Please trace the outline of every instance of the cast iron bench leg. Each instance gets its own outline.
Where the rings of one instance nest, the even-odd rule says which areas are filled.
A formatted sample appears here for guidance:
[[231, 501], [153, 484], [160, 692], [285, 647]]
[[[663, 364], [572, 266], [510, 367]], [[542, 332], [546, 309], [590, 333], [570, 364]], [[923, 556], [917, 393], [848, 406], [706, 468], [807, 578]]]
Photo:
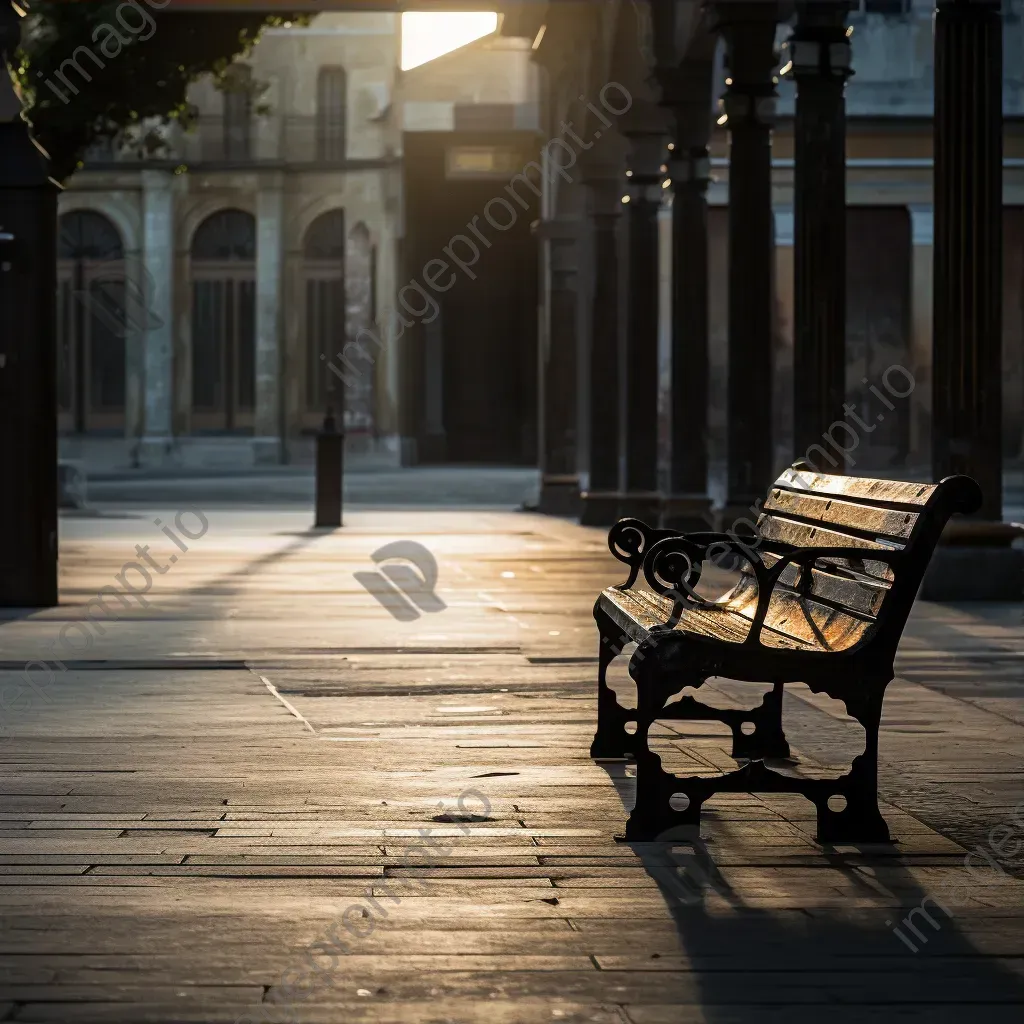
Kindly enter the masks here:
[[[830, 793], [828, 784], [822, 783], [822, 796], [814, 800], [817, 812], [817, 839], [822, 843], [891, 842], [887, 825], [878, 807], [877, 792], [878, 734], [885, 689], [890, 679], [881, 681], [865, 682], [854, 697], [842, 697], [836, 692], [828, 695], [844, 699], [848, 713], [864, 727], [866, 740], [864, 752], [853, 760], [850, 772], [836, 781]], [[828, 807], [828, 801], [833, 795], [845, 798], [845, 807], [836, 811]]]
[[[637, 686], [638, 701], [636, 734], [633, 738], [636, 767], [636, 802], [627, 822], [625, 836], [629, 841], [650, 841], [669, 828], [685, 825], [699, 830], [701, 807], [708, 794], [700, 779], [681, 780], [663, 768], [661, 758], [649, 747], [649, 730], [664, 710], [668, 698], [679, 689], [679, 679], [667, 684], [661, 681], [651, 659], [643, 658], [644, 650], [640, 647], [631, 662], [630, 669]], [[688, 802], [684, 809], [677, 809], [672, 806], [672, 797], [683, 794]], [[690, 685], [699, 684], [700, 679], [692, 679]]]
[[[733, 733], [732, 757], [739, 759], [786, 758], [790, 757], [790, 748], [782, 727], [783, 683], [776, 682], [771, 692], [765, 694], [762, 704], [751, 712], [740, 715], [738, 720], [728, 721]], [[747, 736], [742, 730], [742, 722], [752, 722], [755, 730]]]
[[590, 750], [590, 757], [597, 759], [629, 759], [632, 755], [634, 737], [627, 733], [624, 726], [634, 718], [635, 712], [624, 708], [618, 701], [615, 693], [607, 684], [607, 669], [627, 641], [612, 620], [595, 605], [594, 614], [599, 633], [598, 704], [597, 727]]

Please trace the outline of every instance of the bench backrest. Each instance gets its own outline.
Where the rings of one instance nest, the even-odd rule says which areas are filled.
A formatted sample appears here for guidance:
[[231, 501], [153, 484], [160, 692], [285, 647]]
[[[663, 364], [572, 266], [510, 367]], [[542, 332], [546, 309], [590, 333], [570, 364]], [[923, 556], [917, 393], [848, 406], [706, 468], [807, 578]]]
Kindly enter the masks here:
[[[967, 476], [948, 477], [937, 485], [816, 473], [797, 464], [783, 472], [771, 487], [757, 520], [758, 553], [769, 568], [781, 557], [770, 549], [839, 547], [863, 549], [863, 558], [822, 558], [806, 574], [800, 566], [789, 565], [774, 588], [764, 627], [792, 638], [798, 647], [806, 640], [833, 650], [847, 650], [868, 639], [881, 654], [893, 656], [933, 551], [948, 519], [954, 512], [971, 513], [980, 508], [981, 494], [977, 484]], [[899, 572], [871, 556], [872, 551], [903, 551]], [[749, 569], [733, 596], [741, 601], [755, 590]]]

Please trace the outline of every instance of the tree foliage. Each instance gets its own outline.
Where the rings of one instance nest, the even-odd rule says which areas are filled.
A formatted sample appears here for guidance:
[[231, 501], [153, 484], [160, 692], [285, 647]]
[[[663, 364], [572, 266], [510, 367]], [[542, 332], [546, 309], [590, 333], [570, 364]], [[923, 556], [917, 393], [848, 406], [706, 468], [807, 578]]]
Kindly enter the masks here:
[[140, 148], [153, 152], [161, 146], [161, 136], [153, 127], [173, 120], [187, 125], [192, 115], [187, 99], [188, 85], [207, 72], [222, 81], [234, 60], [248, 52], [265, 26], [284, 22], [286, 15], [261, 11], [196, 13], [173, 11], [173, 0], [18, 0], [26, 15], [18, 64], [14, 69], [37, 141], [50, 156], [52, 177], [61, 182], [79, 166], [84, 153], [91, 144], [110, 138], [133, 139]]

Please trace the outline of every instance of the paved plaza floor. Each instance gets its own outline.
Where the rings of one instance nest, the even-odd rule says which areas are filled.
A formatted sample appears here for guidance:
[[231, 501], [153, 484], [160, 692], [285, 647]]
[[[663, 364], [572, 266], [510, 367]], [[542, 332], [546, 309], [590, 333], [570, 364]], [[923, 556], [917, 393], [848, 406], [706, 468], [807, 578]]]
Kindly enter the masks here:
[[[595, 717], [596, 634], [590, 611], [597, 591], [625, 575], [608, 553], [603, 532], [524, 512], [355, 510], [341, 532], [311, 532], [306, 512], [206, 509], [206, 533], [194, 513], [140, 506], [61, 522], [62, 607], [0, 624], [0, 1021], [307, 1022], [314, 1024], [531, 1024], [550, 1021], [631, 1024], [911, 1021], [1021, 1022], [1024, 1015], [1024, 639], [1020, 605], [917, 606], [903, 641], [880, 732], [885, 811], [896, 845], [822, 848], [814, 842], [812, 807], [797, 796], [723, 795], [708, 804], [701, 836], [631, 846], [618, 841], [632, 797], [632, 767], [588, 758]], [[795, 772], [840, 773], [859, 748], [861, 732], [838, 704], [794, 686], [784, 707]], [[713, 773], [735, 767], [717, 725], [677, 722], [658, 727], [659, 752], [675, 771]], [[415, 604], [388, 590], [373, 553], [393, 541], [423, 545], [438, 563], [437, 595]], [[713, 679], [702, 691], [712, 703], [759, 703], [761, 689]], [[128, 608], [111, 593], [119, 578], [139, 592]], [[626, 703], [630, 686], [620, 657], [613, 674]]]

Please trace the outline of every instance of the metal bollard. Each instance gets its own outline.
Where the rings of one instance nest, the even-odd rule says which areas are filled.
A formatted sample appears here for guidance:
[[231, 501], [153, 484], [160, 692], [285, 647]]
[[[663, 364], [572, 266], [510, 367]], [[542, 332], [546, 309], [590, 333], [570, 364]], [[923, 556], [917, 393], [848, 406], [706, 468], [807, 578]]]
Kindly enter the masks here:
[[328, 407], [321, 430], [317, 435], [316, 448], [316, 527], [340, 527], [342, 523], [342, 505], [344, 432], [338, 430], [332, 408]]

